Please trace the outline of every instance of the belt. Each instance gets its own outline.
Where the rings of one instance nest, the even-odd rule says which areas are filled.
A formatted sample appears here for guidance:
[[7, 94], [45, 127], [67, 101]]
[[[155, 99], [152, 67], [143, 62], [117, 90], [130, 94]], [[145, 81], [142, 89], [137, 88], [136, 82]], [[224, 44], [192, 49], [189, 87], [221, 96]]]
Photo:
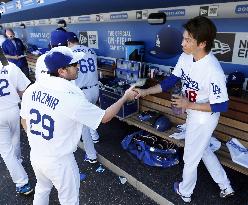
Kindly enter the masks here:
[[80, 88], [81, 90], [85, 89], [89, 89], [93, 87], [98, 85], [99, 84], [94, 84], [96, 85], [82, 87]]

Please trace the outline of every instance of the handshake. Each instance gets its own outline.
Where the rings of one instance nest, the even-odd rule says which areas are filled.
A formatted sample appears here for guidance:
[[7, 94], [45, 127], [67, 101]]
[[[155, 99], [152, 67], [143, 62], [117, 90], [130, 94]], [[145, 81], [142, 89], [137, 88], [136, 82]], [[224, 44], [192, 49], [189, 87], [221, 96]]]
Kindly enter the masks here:
[[122, 97], [124, 97], [126, 101], [131, 101], [137, 99], [141, 97], [143, 97], [147, 94], [145, 94], [145, 90], [143, 89], [135, 88], [135, 86], [131, 86], [127, 91], [126, 89], [124, 96]]
[[[148, 89], [143, 89], [137, 88], [134, 86], [132, 86], [127, 90], [126, 91], [123, 97], [124, 97], [126, 101], [131, 101], [137, 99], [141, 97], [145, 97], [147, 95], [158, 93], [162, 92], [162, 89], [160, 85], [157, 85]], [[183, 113], [185, 109], [189, 109], [191, 104], [188, 99], [187, 97], [178, 95], [173, 95], [171, 101], [172, 107], [177, 108], [181, 108], [183, 111]]]

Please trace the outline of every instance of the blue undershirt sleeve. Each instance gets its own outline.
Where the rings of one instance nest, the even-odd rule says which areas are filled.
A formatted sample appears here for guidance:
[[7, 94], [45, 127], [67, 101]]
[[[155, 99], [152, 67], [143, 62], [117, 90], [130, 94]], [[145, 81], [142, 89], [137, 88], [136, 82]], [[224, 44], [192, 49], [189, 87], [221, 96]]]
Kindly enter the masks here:
[[228, 105], [229, 101], [227, 101], [220, 103], [210, 104], [211, 110], [213, 112], [227, 112], [228, 108]]
[[161, 87], [163, 92], [165, 92], [174, 86], [181, 78], [176, 76], [172, 74], [170, 76], [163, 80], [160, 84]]

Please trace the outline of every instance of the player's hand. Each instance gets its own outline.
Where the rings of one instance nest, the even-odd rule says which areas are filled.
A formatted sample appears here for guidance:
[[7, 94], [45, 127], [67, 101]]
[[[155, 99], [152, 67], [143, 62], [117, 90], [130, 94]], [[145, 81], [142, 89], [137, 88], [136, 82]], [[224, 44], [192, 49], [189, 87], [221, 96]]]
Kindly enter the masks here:
[[126, 90], [124, 95], [125, 99], [125, 100], [130, 101], [135, 100], [133, 99], [138, 99], [135, 97], [139, 94], [134, 90], [134, 86], [132, 86], [127, 90]]
[[139, 99], [138, 98], [146, 96], [146, 94], [145, 89], [133, 88], [133, 92], [134, 90], [137, 94], [135, 98], [135, 99]]
[[184, 97], [185, 96], [176, 95], [172, 95], [171, 104], [176, 107], [179, 108], [187, 109], [189, 105], [190, 102], [189, 102], [188, 98]]
[[19, 59], [19, 56], [17, 54], [14, 59], [17, 60]]

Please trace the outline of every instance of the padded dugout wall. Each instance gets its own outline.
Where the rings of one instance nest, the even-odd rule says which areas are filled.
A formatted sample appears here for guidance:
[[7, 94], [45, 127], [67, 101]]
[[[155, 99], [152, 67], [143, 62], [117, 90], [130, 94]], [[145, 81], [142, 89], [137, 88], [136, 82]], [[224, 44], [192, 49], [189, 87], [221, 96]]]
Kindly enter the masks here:
[[[157, 33], [164, 27], [169, 26], [174, 27], [183, 32], [182, 24], [188, 19], [199, 14], [209, 16], [215, 23], [218, 29], [218, 33], [216, 45], [218, 49], [216, 55], [221, 62], [224, 70], [226, 74], [238, 70], [244, 72], [248, 78], [248, 2], [242, 2], [205, 5], [198, 5], [182, 7], [166, 8], [117, 12], [111, 13], [89, 15], [78, 17], [73, 17], [70, 19], [72, 23], [68, 25], [68, 30], [80, 34], [80, 39], [91, 47], [95, 48], [98, 55], [103, 56], [117, 58], [125, 58], [125, 52], [124, 43], [128, 40], [145, 42], [146, 52], [144, 58], [146, 62], [163, 65], [174, 66], [179, 56], [169, 59], [161, 59], [150, 56], [149, 51], [154, 47]], [[28, 26], [24, 29], [18, 28], [19, 22], [11, 24], [13, 25], [18, 36], [28, 43], [37, 45], [39, 47], [47, 47], [50, 36], [50, 32], [56, 28], [56, 25], [49, 25], [53, 20], [45, 19], [33, 22], [34, 25]], [[147, 14], [155, 11], [163, 11], [167, 13], [167, 22], [163, 25], [149, 25], [145, 19]]]

